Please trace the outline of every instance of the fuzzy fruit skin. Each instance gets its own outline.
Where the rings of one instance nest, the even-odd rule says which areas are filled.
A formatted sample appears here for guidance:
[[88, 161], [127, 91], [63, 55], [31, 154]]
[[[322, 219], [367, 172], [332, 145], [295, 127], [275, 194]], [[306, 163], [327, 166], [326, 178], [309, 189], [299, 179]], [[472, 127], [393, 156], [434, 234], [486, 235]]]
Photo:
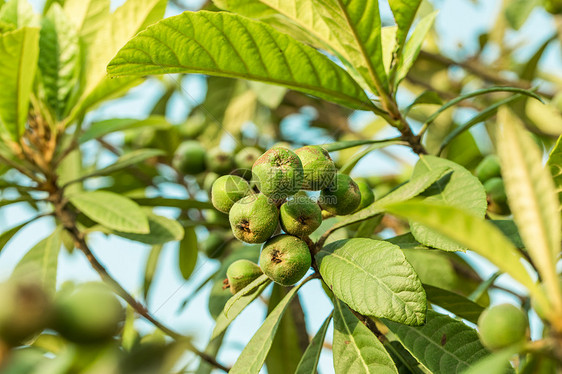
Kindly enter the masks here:
[[247, 243], [262, 243], [272, 236], [277, 228], [279, 219], [279, 213], [277, 207], [264, 194], [254, 194], [243, 198], [234, 204], [229, 213], [229, 220], [234, 236], [238, 239]]
[[218, 178], [213, 184], [211, 191], [211, 200], [214, 207], [218, 210], [224, 213], [228, 213], [234, 204], [236, 202], [251, 192], [250, 186], [246, 180], [238, 176], [232, 175], [225, 175]]
[[355, 210], [357, 211], [361, 210], [372, 204], [375, 200], [375, 195], [368, 183], [362, 180], [356, 181], [357, 186], [358, 185], [361, 196], [361, 200], [359, 205], [357, 209]]
[[344, 174], [337, 174], [331, 186], [322, 190], [320, 197], [320, 207], [330, 213], [336, 215], [345, 215], [353, 213], [359, 206], [361, 202], [361, 193], [359, 187], [352, 178]]
[[504, 348], [514, 344], [519, 343], [525, 340], [528, 326], [528, 321], [526, 316], [521, 309], [511, 304], [501, 304], [485, 310], [480, 316], [478, 320], [478, 324], [480, 335], [480, 339], [484, 346], [492, 350]]
[[320, 146], [313, 145], [299, 148], [295, 152], [301, 160], [303, 166], [304, 176], [302, 189], [307, 190], [321, 190], [329, 186], [332, 182], [337, 172], [336, 167], [328, 152]]
[[301, 161], [297, 155], [292, 151], [286, 148], [280, 147], [276, 147], [269, 150], [257, 159], [253, 166], [252, 171], [257, 186], [261, 193], [276, 200], [280, 200], [292, 195], [299, 191], [302, 185], [303, 177], [303, 169]]
[[220, 257], [224, 252], [227, 246], [227, 240], [226, 236], [222, 233], [216, 232], [214, 231], [209, 233], [209, 236], [201, 243], [202, 251], [206, 254], [208, 258], [215, 259]]
[[316, 230], [322, 224], [322, 215], [321, 210], [318, 204], [304, 194], [297, 193], [294, 197], [283, 204], [280, 208], [280, 222], [283, 229], [286, 233], [300, 237], [307, 236]]
[[232, 171], [234, 164], [232, 156], [218, 147], [216, 147], [209, 150], [206, 154], [206, 160], [207, 166], [209, 170], [220, 175], [228, 174]]
[[206, 167], [205, 162], [205, 155], [206, 151], [203, 146], [196, 141], [190, 141], [181, 142], [174, 155], [173, 162], [174, 167], [184, 174], [189, 175], [195, 175], [204, 171]]
[[311, 257], [309, 249], [306, 243], [302, 240], [294, 236], [283, 234], [274, 237], [267, 241], [263, 246], [260, 256], [259, 263], [263, 271], [270, 279], [279, 284], [285, 286], [291, 286], [298, 282], [306, 273], [311, 265]]
[[488, 155], [480, 162], [475, 171], [477, 177], [481, 183], [484, 183], [492, 178], [501, 176], [501, 171], [500, 164], [498, 156], [492, 154]]
[[507, 198], [504, 183], [501, 177], [495, 177], [488, 180], [484, 183], [484, 187], [488, 196], [489, 204], [488, 209], [492, 212], [497, 214], [506, 215], [510, 213], [510, 209], [507, 203]]
[[234, 262], [228, 267], [227, 272], [227, 277], [230, 290], [234, 295], [241, 290], [263, 274], [261, 268], [256, 264], [246, 259], [241, 259]]
[[256, 160], [261, 156], [263, 152], [259, 149], [255, 147], [246, 147], [242, 149], [235, 155], [234, 160], [235, 165], [239, 174], [246, 179], [250, 180], [252, 177], [252, 168]]
[[56, 316], [54, 329], [67, 339], [78, 344], [97, 344], [110, 340], [119, 330], [119, 323], [124, 318], [123, 307], [115, 296], [105, 285], [96, 283], [88, 283], [82, 285], [72, 292], [59, 296], [55, 303]]
[[0, 285], [0, 300], [2, 300], [2, 306], [0, 309], [0, 340], [11, 346], [16, 346], [21, 344], [46, 328], [49, 323], [52, 316], [52, 306], [50, 298], [38, 284], [32, 283], [23, 283], [8, 282]]

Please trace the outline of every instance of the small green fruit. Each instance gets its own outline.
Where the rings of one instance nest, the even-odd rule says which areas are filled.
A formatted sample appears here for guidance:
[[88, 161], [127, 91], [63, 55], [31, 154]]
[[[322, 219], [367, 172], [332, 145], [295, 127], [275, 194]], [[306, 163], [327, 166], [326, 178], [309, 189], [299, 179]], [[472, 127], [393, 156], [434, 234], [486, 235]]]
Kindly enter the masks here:
[[230, 290], [233, 294], [235, 294], [251, 283], [256, 279], [264, 273], [262, 271], [258, 265], [250, 261], [245, 259], [241, 259], [234, 262], [228, 267], [227, 272], [227, 277]]
[[373, 191], [367, 182], [363, 181], [363, 180], [356, 181], [357, 186], [358, 185], [361, 196], [361, 200], [359, 205], [357, 209], [355, 210], [357, 211], [361, 210], [372, 204], [375, 200], [375, 196]]
[[286, 233], [300, 237], [307, 236], [316, 230], [322, 224], [322, 215], [321, 210], [317, 203], [312, 200], [305, 194], [299, 192], [286, 202], [280, 207], [280, 220], [282, 228]]
[[306, 243], [297, 237], [283, 234], [272, 238], [265, 243], [261, 251], [259, 263], [263, 271], [270, 279], [279, 284], [285, 286], [291, 286], [298, 282], [306, 273], [311, 265], [311, 257], [309, 249]]
[[37, 283], [21, 282], [8, 282], [0, 285], [0, 300], [2, 300], [2, 306], [0, 309], [0, 340], [11, 346], [16, 346], [23, 343], [46, 328], [50, 321], [52, 314], [52, 306], [51, 301], [42, 288]]
[[303, 165], [304, 176], [302, 189], [307, 190], [322, 190], [330, 185], [336, 175], [336, 167], [329, 154], [325, 149], [319, 146], [314, 145], [310, 146], [306, 146], [295, 150]]
[[119, 324], [122, 320], [124, 315], [122, 306], [116, 297], [105, 285], [97, 283], [88, 283], [82, 285], [72, 292], [60, 295], [55, 303], [56, 315], [54, 328], [64, 337], [73, 342], [80, 344], [92, 344], [101, 343], [109, 340], [119, 331]]
[[545, 4], [544, 5], [546, 11], [550, 13], [555, 15], [560, 14], [562, 14], [562, 2], [559, 0], [546, 0]]
[[199, 112], [189, 117], [184, 123], [179, 126], [179, 133], [181, 137], [186, 138], [193, 139], [197, 137], [202, 134], [202, 133], [208, 126], [205, 115]]
[[195, 175], [205, 170], [205, 157], [206, 151], [204, 147], [196, 141], [185, 141], [179, 145], [174, 155], [173, 162], [174, 167], [184, 174], [189, 175]]
[[484, 346], [492, 350], [500, 349], [522, 342], [526, 339], [526, 334], [528, 326], [528, 321], [524, 312], [519, 308], [511, 304], [502, 304], [490, 308], [484, 311], [480, 316], [478, 320], [478, 324], [480, 335], [480, 339]]
[[251, 192], [250, 186], [246, 180], [238, 176], [232, 175], [225, 175], [218, 178], [213, 184], [211, 192], [211, 200], [214, 207], [218, 210], [224, 213], [228, 213], [234, 204], [236, 202]]
[[257, 148], [253, 147], [245, 147], [236, 154], [234, 159], [235, 165], [240, 175], [246, 179], [250, 180], [252, 176], [251, 170], [256, 160], [261, 156], [263, 152]]
[[353, 213], [358, 208], [361, 201], [361, 193], [358, 186], [352, 178], [344, 174], [340, 174], [338, 173], [330, 186], [322, 190], [319, 201], [322, 208], [333, 215], [345, 215]]
[[206, 158], [206, 162], [209, 170], [216, 173], [220, 175], [228, 174], [232, 171], [234, 163], [231, 154], [230, 154], [217, 147], [210, 149], [207, 153]]
[[488, 180], [484, 183], [484, 187], [488, 196], [489, 205], [488, 208], [491, 212], [502, 215], [506, 215], [510, 213], [510, 209], [507, 203], [507, 197], [503, 180], [499, 177], [495, 177]]
[[257, 159], [253, 166], [252, 170], [255, 181], [261, 193], [275, 200], [281, 200], [296, 193], [301, 188], [303, 179], [303, 169], [302, 164], [298, 156], [292, 151], [286, 148], [280, 147], [276, 147], [269, 150]]
[[480, 162], [475, 171], [477, 177], [483, 184], [487, 181], [492, 178], [501, 176], [501, 169], [499, 160], [498, 156], [492, 154], [488, 155]]
[[235, 203], [232, 207], [229, 213], [229, 220], [234, 236], [238, 239], [247, 243], [262, 243], [272, 236], [277, 228], [278, 224], [278, 217], [279, 213], [277, 207], [264, 194], [254, 194], [243, 198]]
[[220, 257], [224, 252], [227, 246], [227, 241], [225, 235], [221, 233], [213, 231], [209, 233], [209, 235], [201, 244], [201, 249], [207, 256], [209, 258], [215, 259]]
[[202, 212], [207, 223], [213, 226], [226, 227], [228, 227], [229, 223], [228, 214], [226, 214], [215, 209], [207, 209]]

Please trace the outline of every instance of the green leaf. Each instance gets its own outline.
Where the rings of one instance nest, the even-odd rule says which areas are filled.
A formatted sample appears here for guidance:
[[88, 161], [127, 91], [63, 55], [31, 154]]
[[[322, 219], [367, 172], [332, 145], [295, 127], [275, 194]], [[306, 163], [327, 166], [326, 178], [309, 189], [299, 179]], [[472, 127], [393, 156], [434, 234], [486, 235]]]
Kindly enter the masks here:
[[32, 219], [24, 222], [7, 230], [0, 234], [0, 253], [11, 239], [24, 227], [28, 224], [40, 217], [36, 217]]
[[66, 109], [66, 105], [71, 94], [78, 84], [80, 63], [80, 54], [79, 37], [70, 20], [58, 4], [54, 4], [42, 21], [39, 44], [40, 48], [39, 59], [39, 66], [46, 102], [53, 111], [57, 119], [61, 119]]
[[372, 204], [356, 213], [347, 216], [334, 225], [329, 229], [325, 235], [330, 234], [334, 231], [343, 227], [369, 219], [384, 212], [383, 205], [410, 199], [420, 194], [435, 182], [445, 175], [451, 169], [447, 168], [438, 168], [417, 178], [413, 178], [407, 183], [397, 188], [382, 198], [376, 201]]
[[[119, 96], [124, 93], [131, 87], [143, 81], [141, 79], [131, 78], [110, 79], [106, 73], [106, 66], [119, 50], [133, 37], [149, 25], [158, 21], [164, 16], [167, 0], [128, 0], [109, 17], [109, 22], [103, 24], [95, 35], [95, 40], [89, 47], [88, 57], [86, 63], [86, 85], [84, 91], [67, 119], [67, 123], [70, 123], [79, 116], [102, 101]], [[104, 12], [103, 5], [97, 9]]]
[[457, 127], [446, 136], [442, 143], [438, 152], [440, 155], [444, 148], [448, 146], [455, 138], [475, 125], [485, 121], [493, 116], [497, 113], [498, 108], [502, 106], [518, 100], [522, 98], [522, 95], [516, 94], [493, 104], [482, 111], [465, 123]]
[[356, 318], [343, 302], [336, 299], [334, 301], [334, 318], [333, 356], [335, 373], [352, 373], [356, 374], [363, 373], [381, 374], [388, 373], [398, 373], [394, 363], [382, 344], [374, 334]]
[[511, 241], [516, 247], [521, 249], [525, 247], [522, 240], [517, 227], [514, 221], [510, 220], [490, 220], [490, 222], [500, 229], [505, 236], [511, 240]]
[[162, 252], [163, 247], [160, 243], [159, 245], [154, 245], [151, 250], [147, 259], [145, 267], [143, 287], [143, 295], [145, 300], [148, 300], [148, 295], [157, 267], [161, 252]]
[[87, 46], [94, 42], [97, 32], [109, 23], [110, 15], [110, 0], [65, 0], [64, 5], [64, 9], [68, 15], [72, 15], [71, 20], [79, 34], [85, 46]]
[[394, 87], [397, 87], [401, 81], [405, 78], [407, 74], [412, 67], [419, 54], [423, 43], [434, 22], [438, 12], [433, 12], [422, 19], [416, 27], [404, 48], [403, 55], [400, 59], [394, 83]]
[[391, 145], [401, 143], [396, 139], [386, 139], [382, 140], [360, 140], [340, 141], [332, 143], [320, 145], [324, 148], [329, 152], [333, 152], [364, 145], [379, 144], [387, 145]]
[[[297, 293], [291, 302], [286, 313], [283, 314], [277, 331], [266, 359], [266, 365], [268, 374], [277, 374], [294, 373], [309, 342], [308, 334], [304, 320], [304, 314]], [[291, 290], [278, 284], [274, 284], [268, 303], [268, 314], [270, 314], [287, 293]]]
[[427, 322], [424, 326], [416, 327], [404, 325], [389, 321], [383, 321], [387, 326], [400, 340], [413, 356], [429, 369], [432, 373], [439, 374], [459, 373], [468, 368], [474, 363], [486, 356], [488, 352], [481, 344], [477, 332], [463, 323], [448, 316], [439, 314], [428, 309], [427, 314]]
[[87, 217], [97, 222], [110, 229], [129, 233], [148, 234], [150, 230], [147, 217], [141, 208], [135, 203], [127, 198], [111, 192], [103, 191], [90, 191], [73, 195], [68, 197], [70, 202]]
[[329, 325], [332, 318], [333, 311], [326, 319], [310, 343], [304, 354], [301, 359], [295, 372], [295, 374], [316, 374], [318, 365], [324, 342]]
[[175, 220], [160, 216], [150, 212], [145, 212], [148, 219], [149, 233], [145, 234], [141, 234], [113, 231], [114, 234], [131, 240], [147, 244], [154, 245], [164, 244], [168, 242], [181, 240], [184, 236], [184, 228]]
[[182, 276], [185, 280], [189, 279], [195, 268], [197, 262], [198, 248], [197, 236], [194, 227], [186, 227], [183, 239], [179, 242], [179, 260], [178, 258], [179, 268]]
[[463, 371], [463, 374], [478, 374], [482, 373], [491, 374], [500, 374], [513, 373], [514, 371], [509, 360], [523, 348], [519, 346], [511, 346], [486, 356], [472, 365], [472, 366], [465, 371]]
[[[453, 170], [453, 173], [447, 175], [436, 182], [424, 191], [423, 195], [428, 202], [438, 202], [461, 209], [478, 217], [484, 218], [487, 207], [486, 193], [484, 187], [472, 173], [454, 162], [433, 156], [428, 156], [422, 155], [416, 165], [413, 172], [412, 177], [414, 179], [426, 174], [432, 170], [447, 167]], [[435, 232], [417, 223], [411, 223], [411, 229], [412, 233], [416, 239], [422, 244], [444, 250], [453, 251], [463, 251], [465, 248]]]
[[421, 283], [413, 269], [397, 246], [383, 241], [361, 238], [342, 240], [327, 245], [316, 254], [316, 260], [323, 279], [337, 297], [356, 311], [365, 315], [391, 319], [398, 322], [415, 325], [423, 324], [425, 320], [426, 298], [424, 290]]
[[460, 245], [474, 251], [487, 259], [504, 272], [510, 274], [512, 278], [519, 282], [528, 289], [531, 295], [536, 298], [538, 303], [547, 310], [547, 302], [544, 292], [540, 289], [523, 264], [525, 259], [514, 246], [502, 233], [499, 229], [492, 224], [463, 210], [453, 207], [418, 201], [409, 201], [385, 206], [386, 210], [393, 214], [416, 221], [455, 241]]
[[58, 257], [62, 243], [60, 233], [62, 226], [58, 226], [52, 234], [38, 243], [23, 256], [16, 266], [12, 274], [14, 279], [29, 277], [38, 280], [46, 291], [53, 295], [56, 289], [56, 285], [58, 261]]
[[155, 197], [153, 198], [133, 198], [133, 201], [142, 206], [157, 207], [170, 207], [177, 208], [182, 210], [195, 209], [213, 209], [212, 203], [188, 199], [179, 199], [159, 197]]
[[300, 284], [292, 288], [275, 308], [267, 317], [263, 323], [248, 343], [229, 372], [231, 374], [258, 374], [262, 367], [269, 351], [283, 315], [292, 299], [305, 282], [301, 282]]
[[437, 93], [433, 91], [425, 91], [416, 97], [417, 98], [402, 111], [407, 115], [411, 109], [418, 105], [428, 104], [441, 105], [443, 104], [441, 97]]
[[439, 306], [449, 311], [458, 316], [476, 324], [480, 315], [484, 310], [484, 308], [478, 304], [463, 296], [453, 292], [440, 288], [424, 284], [424, 288], [429, 302]]
[[81, 144], [93, 139], [100, 138], [110, 133], [145, 127], [150, 127], [160, 129], [170, 128], [171, 126], [164, 116], [151, 116], [141, 120], [130, 118], [116, 118], [95, 122], [80, 136], [79, 141]]
[[0, 10], [0, 22], [2, 22], [13, 25], [17, 29], [28, 26], [31, 27], [35, 27], [39, 26], [39, 15], [36, 14], [28, 0], [9, 0]]
[[420, 0], [389, 0], [389, 4], [393, 14], [398, 30], [396, 34], [396, 44], [397, 48], [395, 52], [396, 56], [401, 56], [401, 51], [405, 46], [408, 33], [414, 21], [418, 9], [422, 1]]
[[555, 185], [556, 190], [558, 194], [559, 204], [557, 205], [558, 211], [562, 213], [562, 136], [560, 136], [557, 141], [551, 152], [550, 152], [547, 164], [550, 169], [551, 174]]
[[67, 185], [64, 192], [67, 194], [79, 193], [83, 191], [83, 187], [82, 183], [75, 183], [71, 185], [66, 184], [72, 181], [78, 179], [83, 172], [82, 155], [81, 149], [78, 147], [70, 152], [59, 164], [56, 170], [58, 178], [57, 182], [59, 186], [63, 186]]
[[539, 0], [513, 0], [508, 3], [505, 9], [505, 17], [509, 24], [511, 28], [515, 30], [519, 30], [523, 25], [535, 7], [541, 5], [542, 2]]
[[164, 151], [155, 149], [139, 149], [127, 153], [120, 157], [112, 164], [108, 166], [90, 173], [83, 175], [77, 179], [67, 182], [66, 186], [67, 185], [83, 181], [90, 178], [99, 176], [103, 176], [111, 174], [115, 172], [123, 169], [130, 166], [136, 165], [141, 162], [147, 159], [159, 156], [165, 154]]
[[561, 229], [562, 225], [559, 210], [559, 205], [555, 187], [549, 171], [544, 168], [542, 162], [542, 153], [525, 129], [519, 119], [512, 114], [507, 108], [502, 108], [498, 115], [497, 144], [505, 187], [513, 217], [526, 248], [545, 285], [549, 299], [553, 308], [558, 312], [562, 312], [562, 297], [556, 267], [562, 236]]
[[261, 294], [264, 290], [272, 281], [264, 274], [263, 274], [233, 296], [227, 302], [223, 310], [216, 319], [216, 323], [211, 336], [211, 341], [224, 333], [227, 328], [242, 311]]
[[0, 137], [10, 138], [16, 141], [23, 135], [28, 113], [30, 96], [37, 66], [39, 51], [39, 30], [35, 28], [24, 27], [15, 31], [0, 34], [0, 79], [2, 86], [0, 93]]
[[108, 71], [111, 76], [123, 76], [174, 73], [197, 73], [255, 80], [284, 86], [355, 108], [372, 109], [373, 106], [365, 94], [346, 72], [320, 53], [310, 47], [304, 45], [264, 24], [233, 14], [201, 11], [199, 12], [187, 12], [168, 18], [139, 34], [122, 48], [108, 66]]

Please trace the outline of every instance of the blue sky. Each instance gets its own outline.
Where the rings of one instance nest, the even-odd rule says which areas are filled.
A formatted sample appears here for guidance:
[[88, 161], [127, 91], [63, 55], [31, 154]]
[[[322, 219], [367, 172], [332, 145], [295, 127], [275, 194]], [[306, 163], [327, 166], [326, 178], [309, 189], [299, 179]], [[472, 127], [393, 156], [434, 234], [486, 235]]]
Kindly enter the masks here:
[[[204, 347], [213, 326], [213, 321], [208, 314], [206, 301], [209, 290], [200, 293], [181, 314], [177, 313], [178, 307], [197, 285], [217, 268], [218, 263], [200, 256], [196, 272], [188, 283], [182, 280], [176, 265], [177, 247], [172, 244], [165, 247], [152, 289], [149, 308], [157, 318], [177, 330], [195, 336], [197, 345]], [[440, 43], [451, 57], [463, 57], [471, 54], [477, 48], [474, 36], [491, 26], [499, 9], [499, 0], [484, 0], [476, 2], [462, 0], [450, 1], [434, 0], [433, 4], [440, 10], [436, 26], [441, 38]], [[136, 295], [140, 294], [143, 281], [143, 271], [149, 248], [123, 239], [92, 234], [89, 241], [92, 249], [109, 271], [127, 290]], [[29, 248], [49, 234], [52, 227], [47, 218], [30, 225], [20, 232], [2, 252], [0, 260], [0, 279], [8, 277], [13, 267]], [[232, 364], [240, 350], [259, 326], [257, 321], [264, 317], [265, 310], [259, 300], [246, 310], [230, 329], [226, 344], [219, 358], [223, 363]], [[159, 85], [149, 82], [140, 89], [134, 89], [129, 97], [101, 107], [92, 117], [98, 119], [115, 116], [126, 117], [141, 117], [147, 113], [139, 112], [139, 108], [148, 108]], [[553, 25], [550, 17], [541, 11], [535, 11], [528, 22], [518, 33], [509, 33], [508, 42], [517, 44], [524, 43], [520, 58], [525, 58], [552, 33]], [[330, 304], [316, 281], [303, 287], [301, 299], [306, 312], [310, 335], [314, 334], [329, 312]], [[70, 255], [62, 250], [59, 261], [59, 284], [67, 280], [97, 280], [98, 278], [80, 253]], [[29, 218], [34, 214], [23, 206], [17, 204], [0, 211], [0, 228], [5, 229]], [[366, 159], [357, 166], [356, 174], [371, 173], [370, 165], [375, 162], [381, 166], [379, 173], [391, 172], [396, 166], [387, 159], [374, 157]], [[195, 101], [200, 100], [205, 92], [200, 77], [195, 76], [184, 79], [183, 87]], [[550, 47], [541, 65], [560, 74], [560, 50], [556, 47]], [[170, 120], [180, 120], [195, 102], [187, 102], [177, 99], [171, 112]], [[322, 357], [320, 369], [324, 373], [332, 372], [330, 355], [327, 350]], [[472, 255], [472, 260], [478, 263], [482, 276], [490, 275], [495, 269]], [[183, 191], [170, 186], [165, 191], [171, 195], [182, 197]], [[353, 120], [360, 124], [371, 119], [369, 115], [359, 115]], [[40, 9], [44, 0], [30, 0], [36, 9]], [[139, 328], [150, 330], [151, 326], [139, 320]], [[183, 1], [194, 9], [200, 1]], [[513, 282], [502, 277], [501, 282], [513, 286]], [[124, 1], [113, 1], [115, 6]], [[171, 213], [162, 209], [161, 214]], [[412, 163], [416, 158], [408, 157]], [[383, 7], [383, 14], [389, 11]], [[331, 331], [327, 334], [331, 340]]]

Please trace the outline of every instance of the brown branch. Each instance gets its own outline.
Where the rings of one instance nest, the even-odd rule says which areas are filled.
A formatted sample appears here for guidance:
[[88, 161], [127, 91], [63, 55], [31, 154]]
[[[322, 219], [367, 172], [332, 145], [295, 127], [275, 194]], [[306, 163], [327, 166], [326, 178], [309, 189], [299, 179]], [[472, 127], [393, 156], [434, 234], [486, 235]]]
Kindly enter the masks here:
[[164, 325], [153, 317], [144, 305], [127, 292], [107, 271], [91, 251], [86, 241], [84, 236], [76, 226], [75, 221], [74, 213], [68, 209], [68, 206], [64, 205], [62, 195], [54, 194], [51, 199], [55, 207], [55, 215], [62, 223], [73, 239], [77, 248], [82, 251], [93, 268], [98, 274], [104, 282], [111, 286], [118, 295], [122, 298], [140, 315], [170, 337], [177, 341], [185, 342], [189, 344], [189, 349], [203, 360], [213, 366], [227, 372], [230, 370], [215, 360], [216, 359], [206, 353], [199, 350], [190, 343], [187, 337], [178, 333]]

